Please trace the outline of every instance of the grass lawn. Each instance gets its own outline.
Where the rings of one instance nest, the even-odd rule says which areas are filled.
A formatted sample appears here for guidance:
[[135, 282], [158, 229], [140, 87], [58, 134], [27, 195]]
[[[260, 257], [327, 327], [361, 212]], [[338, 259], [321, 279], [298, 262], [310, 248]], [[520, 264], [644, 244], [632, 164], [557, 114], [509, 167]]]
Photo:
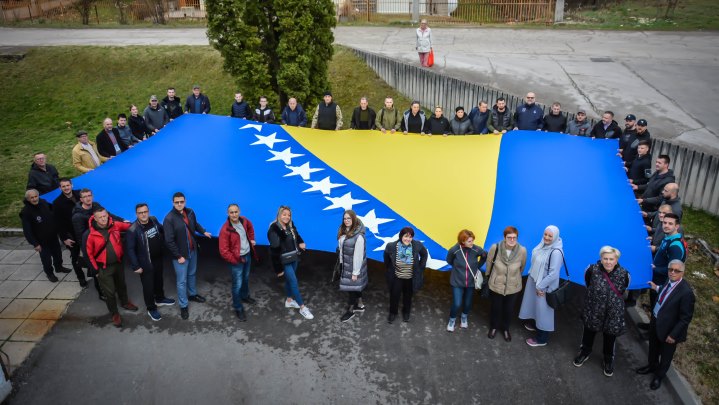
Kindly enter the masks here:
[[[164, 97], [166, 87], [174, 86], [183, 98], [190, 93], [191, 84], [199, 83], [212, 100], [212, 113], [229, 114], [235, 88], [234, 81], [223, 72], [220, 54], [209, 47], [55, 47], [32, 49], [23, 61], [0, 63], [0, 84], [7, 94], [0, 99], [0, 109], [4, 117], [0, 139], [0, 177], [4, 179], [0, 198], [0, 226], [19, 227], [19, 213], [33, 152], [40, 151], [47, 153], [49, 163], [54, 164], [63, 176], [78, 175], [71, 165], [71, 149], [76, 142], [74, 134], [78, 129], [85, 129], [94, 137], [106, 116], [116, 117], [119, 112], [128, 112], [130, 104], [135, 103], [143, 109], [151, 93]], [[676, 363], [696, 388], [705, 403], [719, 403], [719, 359], [706, 354], [719, 353], [719, 342], [716, 338], [719, 321], [719, 305], [711, 299], [719, 294], [719, 279], [714, 273], [713, 264], [694, 247], [689, 256], [687, 279], [694, 285], [698, 297], [694, 322], [690, 328], [690, 338], [677, 352]], [[361, 96], [368, 96], [371, 106], [378, 109], [387, 95], [395, 97], [395, 104], [403, 108], [411, 102], [381, 80], [348, 50], [337, 46], [335, 56], [330, 66], [330, 81], [337, 101], [346, 117], [344, 125], [348, 126], [351, 112]], [[713, 246], [719, 246], [719, 217], [685, 207], [684, 224], [687, 233], [704, 239]], [[315, 106], [305, 106], [311, 114]]]
[[[87, 130], [92, 141], [101, 128], [102, 120], [106, 117], [115, 118], [120, 111], [129, 114], [129, 106], [134, 103], [143, 111], [152, 93], [164, 98], [167, 86], [174, 86], [183, 100], [190, 93], [193, 83], [199, 83], [212, 102], [212, 114], [229, 115], [236, 83], [222, 71], [222, 61], [219, 53], [209, 47], [54, 47], [32, 49], [22, 61], [14, 63], [0, 63], [0, 86], [6, 89], [6, 96], [0, 99], [0, 109], [3, 113], [3, 122], [0, 134], [0, 176], [3, 180], [3, 190], [0, 196], [0, 226], [20, 226], [18, 213], [22, 206], [22, 200], [33, 153], [39, 151], [47, 153], [49, 163], [55, 165], [62, 176], [75, 176], [79, 173], [72, 167], [71, 150], [76, 142], [75, 132], [80, 129]], [[330, 67], [331, 83], [336, 100], [345, 114], [345, 125], [348, 129], [352, 110], [359, 102], [359, 97], [368, 96], [372, 108], [379, 109], [383, 104], [385, 96], [394, 96], [396, 105], [408, 107], [410, 100], [400, 95], [380, 79], [363, 63], [350, 52], [342, 48], [336, 48], [336, 55]], [[314, 106], [304, 106], [310, 115], [314, 110]], [[275, 106], [278, 117], [280, 110]]]

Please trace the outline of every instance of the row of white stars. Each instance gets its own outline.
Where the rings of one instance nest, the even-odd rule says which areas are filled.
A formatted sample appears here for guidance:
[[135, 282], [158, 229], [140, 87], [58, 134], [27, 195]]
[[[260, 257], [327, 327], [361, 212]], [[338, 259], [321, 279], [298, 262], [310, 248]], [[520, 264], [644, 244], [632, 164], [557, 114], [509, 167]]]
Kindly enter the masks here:
[[[292, 159], [304, 156], [304, 154], [291, 153], [291, 146], [282, 151], [273, 151], [275, 143], [288, 142], [284, 139], [278, 139], [276, 132], [266, 136], [255, 134], [257, 140], [250, 145], [266, 145], [273, 156], [266, 161], [282, 161], [290, 172], [282, 177], [299, 176], [312, 187], [302, 192], [320, 191], [331, 204], [322, 210], [327, 210], [341, 208], [345, 210], [352, 209], [354, 205], [363, 203], [368, 201], [351, 198], [351, 191], [340, 197], [330, 197], [331, 189], [344, 186], [347, 184], [332, 183], [329, 176], [319, 181], [310, 181], [311, 174], [324, 170], [323, 168], [311, 168], [310, 163], [306, 162], [300, 166], [291, 166]], [[383, 251], [388, 243], [398, 240], [398, 235], [383, 237], [379, 235], [379, 225], [395, 220], [393, 219], [376, 217], [375, 209], [371, 209], [365, 216], [358, 216], [365, 226], [378, 240], [382, 241], [382, 245], [372, 251]], [[431, 268], [440, 268], [446, 265], [445, 261], [433, 259], [429, 255], [427, 265]], [[252, 128], [261, 133], [262, 124], [246, 124], [241, 130]]]

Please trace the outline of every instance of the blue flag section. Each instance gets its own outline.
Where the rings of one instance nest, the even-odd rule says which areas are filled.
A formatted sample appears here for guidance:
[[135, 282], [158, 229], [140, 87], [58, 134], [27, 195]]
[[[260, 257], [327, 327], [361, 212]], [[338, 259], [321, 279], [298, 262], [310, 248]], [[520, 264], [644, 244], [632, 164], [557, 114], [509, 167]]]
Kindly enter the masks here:
[[[257, 244], [267, 244], [266, 229], [275, 218], [279, 205], [290, 205], [296, 225], [309, 249], [336, 252], [336, 236], [345, 209], [354, 209], [367, 228], [367, 257], [382, 262], [385, 245], [396, 239], [401, 227], [412, 226], [416, 231], [415, 239], [422, 241], [430, 253], [429, 268], [445, 270], [447, 245], [462, 227], [473, 229], [473, 223], [458, 224], [452, 235], [437, 235], [436, 229], [422, 229], [412, 224], [443, 220], [442, 212], [471, 209], [462, 198], [462, 189], [471, 178], [451, 171], [441, 177], [447, 182], [456, 182], [457, 197], [452, 207], [437, 203], [432, 218], [416, 218], [380, 193], [372, 194], [348, 179], [350, 175], [320, 159], [292, 134], [292, 128], [212, 115], [182, 115], [149, 140], [114, 158], [91, 172], [74, 179], [74, 189], [88, 188], [93, 190], [95, 200], [112, 212], [130, 220], [135, 220], [135, 205], [140, 202], [149, 203], [150, 213], [162, 221], [172, 206], [172, 194], [181, 190], [187, 197], [187, 206], [195, 210], [199, 222], [216, 237], [226, 218], [227, 205], [238, 202], [242, 214], [254, 222]], [[599, 249], [606, 244], [621, 249], [620, 263], [632, 273], [631, 288], [644, 288], [651, 277], [651, 256], [641, 216], [616, 150], [617, 142], [613, 140], [594, 140], [559, 134], [513, 131], [502, 136], [498, 159], [490, 150], [476, 150], [476, 158], [498, 160], [495, 189], [487, 194], [493, 201], [487, 233], [476, 238], [487, 249], [502, 238], [502, 230], [510, 224], [518, 228], [520, 242], [530, 251], [540, 241], [545, 226], [552, 224], [559, 227], [564, 244], [571, 281], [583, 285], [583, 272], [589, 264], [597, 261]], [[340, 132], [318, 130], [309, 135], [320, 137], [347, 137], [337, 143], [337, 154], [353, 154], [352, 137]], [[466, 148], [478, 139], [443, 141], [442, 137], [432, 137], [432, 148]], [[445, 165], [429, 156], [414, 152], [415, 162], [402, 162], [408, 167], [431, 164], [432, 170], [442, 171]], [[398, 182], [397, 176], [387, 173], [372, 182]], [[420, 204], [432, 204], [432, 184], [425, 184], [428, 198]], [[375, 137], [371, 140], [381, 146], [386, 138]], [[43, 197], [50, 201], [58, 194], [56, 190]], [[372, 156], [366, 156], [366, 164], [372, 164]]]

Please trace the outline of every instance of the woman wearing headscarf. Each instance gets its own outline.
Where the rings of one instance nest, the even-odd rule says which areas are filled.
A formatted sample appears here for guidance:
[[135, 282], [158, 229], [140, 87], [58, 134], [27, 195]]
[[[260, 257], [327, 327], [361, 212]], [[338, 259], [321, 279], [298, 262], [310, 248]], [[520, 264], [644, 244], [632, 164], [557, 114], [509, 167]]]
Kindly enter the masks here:
[[297, 280], [296, 273], [299, 262], [299, 256], [302, 251], [306, 250], [306, 245], [297, 230], [292, 219], [292, 213], [290, 207], [286, 206], [280, 206], [277, 213], [276, 220], [271, 223], [268, 230], [267, 235], [269, 243], [271, 260], [278, 277], [285, 275], [285, 289], [286, 293], [285, 308], [297, 308], [302, 316], [307, 319], [313, 319], [314, 317], [310, 310], [305, 306], [300, 293]]
[[413, 239], [415, 233], [413, 228], [405, 227], [400, 230], [398, 240], [387, 244], [384, 253], [384, 261], [386, 268], [387, 283], [390, 291], [390, 308], [387, 320], [390, 324], [394, 322], [398, 313], [400, 296], [404, 299], [402, 313], [404, 322], [409, 322], [413, 294], [423, 286], [423, 275], [428, 257], [428, 251], [421, 242]]
[[603, 371], [605, 376], [612, 377], [614, 369], [613, 365], [616, 337], [624, 332], [625, 326], [625, 306], [623, 295], [629, 284], [630, 278], [628, 271], [619, 265], [618, 260], [621, 254], [619, 250], [610, 246], [605, 246], [600, 249], [600, 260], [596, 263], [589, 266], [585, 271], [586, 298], [582, 316], [584, 327], [580, 351], [572, 363], [577, 367], [581, 367], [591, 354], [595, 336], [597, 332], [603, 332]]
[[563, 261], [563, 245], [558, 227], [550, 225], [545, 228], [542, 239], [532, 252], [530, 272], [527, 281], [519, 316], [520, 319], [535, 321], [535, 326], [528, 322], [524, 325], [527, 330], [536, 331], [536, 337], [527, 339], [526, 343], [533, 347], [546, 346], [550, 331], [554, 331], [554, 309], [549, 306], [546, 300], [546, 294], [557, 289], [559, 285], [559, 276]]
[[338, 230], [338, 262], [340, 266], [340, 291], [347, 291], [349, 296], [347, 311], [341, 317], [341, 322], [349, 321], [357, 313], [364, 312], [365, 306], [361, 303], [362, 291], [366, 286], [368, 281], [367, 268], [365, 228], [361, 221], [353, 210], [346, 210], [343, 215], [343, 221]]
[[488, 284], [490, 296], [490, 330], [487, 337], [493, 340], [498, 329], [502, 331], [505, 341], [511, 342], [511, 335], [509, 330], [510, 320], [514, 313], [516, 303], [522, 288], [522, 273], [526, 265], [527, 253], [526, 248], [518, 243], [518, 230], [513, 226], [507, 226], [503, 233], [505, 239], [491, 246], [488, 255], [485, 276], [489, 279]]
[[447, 331], [451, 332], [455, 331], [456, 317], [460, 307], [463, 308], [461, 316], [461, 320], [460, 327], [466, 329], [468, 326], [468, 314], [472, 305], [473, 294], [475, 287], [475, 277], [481, 278], [481, 273], [480, 268], [486, 260], [487, 254], [482, 248], [474, 244], [475, 236], [472, 231], [464, 229], [460, 231], [457, 238], [458, 243], [449, 249], [446, 260], [451, 267], [450, 284], [452, 288], [453, 298], [447, 327]]

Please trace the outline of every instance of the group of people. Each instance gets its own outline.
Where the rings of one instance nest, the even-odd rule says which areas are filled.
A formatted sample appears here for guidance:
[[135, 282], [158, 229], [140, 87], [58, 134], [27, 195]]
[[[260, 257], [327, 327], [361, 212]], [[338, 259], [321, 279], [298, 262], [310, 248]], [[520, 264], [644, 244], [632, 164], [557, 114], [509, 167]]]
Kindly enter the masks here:
[[[659, 155], [651, 173], [651, 141], [646, 121], [628, 113], [622, 130], [610, 110], [604, 113], [601, 121], [591, 127], [583, 110], [568, 122], [556, 102], [546, 116], [535, 102], [535, 93], [528, 92], [524, 103], [511, 112], [501, 97], [491, 109], [483, 100], [466, 115], [463, 107], [457, 107], [452, 121], [445, 118], [439, 106], [428, 120], [416, 100], [407, 111], [401, 113], [390, 96], [376, 113], [364, 96], [353, 112], [350, 128], [435, 135], [501, 134], [513, 129], [560, 132], [596, 138], [619, 138], [619, 154], [643, 212], [654, 255], [653, 274], [650, 295], [651, 322], [646, 326], [651, 347], [648, 365], [637, 372], [653, 373], [651, 388], [659, 388], [677, 344], [685, 339], [693, 308], [693, 293], [682, 278], [687, 248], [681, 233], [681, 200], [668, 155]], [[162, 319], [157, 307], [176, 303], [163, 292], [163, 260], [169, 254], [175, 271], [181, 319], [189, 319], [189, 302], [206, 302], [196, 289], [197, 247], [199, 235], [212, 236], [197, 222], [194, 212], [185, 206], [185, 196], [177, 192], [173, 197], [173, 206], [162, 223], [149, 214], [149, 207], [141, 202], [136, 207], [136, 220], [131, 223], [112, 214], [93, 201], [92, 190], [73, 190], [71, 179], [61, 177], [42, 152], [33, 156], [21, 218], [26, 239], [38, 251], [48, 280], [57, 281], [54, 272], [70, 272], [62, 264], [61, 243], [71, 252], [72, 266], [82, 287], [88, 284], [82, 268], [87, 266], [101, 299], [105, 300], [115, 326], [122, 326], [117, 300], [124, 309], [134, 311], [138, 309], [128, 298], [122, 266], [125, 255], [132, 270], [140, 276], [146, 308], [152, 320]], [[474, 234], [467, 229], [460, 231], [456, 245], [449, 249], [446, 260], [451, 268], [452, 297], [446, 330], [454, 332], [459, 312], [459, 329], [467, 328], [477, 278], [484, 278], [491, 305], [489, 338], [493, 340], [499, 331], [506, 342], [512, 340], [510, 325], [522, 287], [522, 273], [528, 258], [527, 249], [518, 242], [519, 230], [510, 226], [504, 230], [504, 239], [490, 246], [489, 252], [474, 244]], [[210, 113], [210, 101], [196, 85], [183, 106], [171, 87], [162, 102], [152, 95], [142, 117], [133, 105], [129, 117], [119, 113], [116, 127], [108, 117], [94, 144], [83, 130], [77, 133], [78, 143], [73, 149], [73, 165], [83, 174], [159, 132], [167, 123], [185, 113]], [[619, 265], [620, 251], [607, 245], [601, 249], [599, 261], [586, 269], [587, 300], [582, 316], [585, 325], [580, 350], [573, 364], [579, 368], [589, 357], [596, 332], [604, 334], [603, 374], [613, 375], [615, 338], [625, 330], [623, 313], [626, 305], [634, 305], [639, 293], [632, 291], [624, 300], [630, 273]], [[557, 288], [564, 255], [559, 229], [549, 225], [530, 257], [530, 268], [519, 314], [526, 328], [537, 333], [525, 342], [532, 347], [545, 346], [554, 327], [554, 309], [547, 304], [546, 295]], [[399, 312], [399, 302], [402, 297], [402, 319], [409, 322], [413, 294], [422, 287], [424, 270], [428, 256], [426, 248], [414, 238], [414, 229], [407, 227], [400, 230], [397, 241], [387, 244], [384, 255], [390, 302], [387, 321], [393, 324]], [[251, 263], [257, 259], [253, 222], [240, 214], [240, 206], [232, 203], [227, 210], [228, 217], [219, 234], [219, 250], [232, 272], [232, 306], [240, 322], [248, 319], [243, 304], [255, 304], [248, 287]], [[348, 292], [347, 310], [339, 317], [344, 323], [365, 310], [361, 292], [368, 284], [365, 229], [353, 210], [345, 211], [337, 236], [339, 289]], [[274, 270], [285, 282], [285, 307], [298, 309], [303, 318], [314, 318], [300, 295], [296, 273], [299, 260], [306, 247], [293, 221], [290, 207], [281, 206], [267, 233]], [[328, 91], [310, 121], [310, 127], [338, 131], [343, 125], [341, 110]], [[251, 109], [238, 91], [230, 116], [274, 124], [275, 115], [261, 96], [258, 108]], [[280, 124], [306, 127], [308, 115], [293, 97], [281, 113]], [[62, 192], [51, 204], [38, 197], [59, 187]], [[486, 273], [479, 270], [486, 261]], [[119, 234], [125, 232], [124, 245]]]

